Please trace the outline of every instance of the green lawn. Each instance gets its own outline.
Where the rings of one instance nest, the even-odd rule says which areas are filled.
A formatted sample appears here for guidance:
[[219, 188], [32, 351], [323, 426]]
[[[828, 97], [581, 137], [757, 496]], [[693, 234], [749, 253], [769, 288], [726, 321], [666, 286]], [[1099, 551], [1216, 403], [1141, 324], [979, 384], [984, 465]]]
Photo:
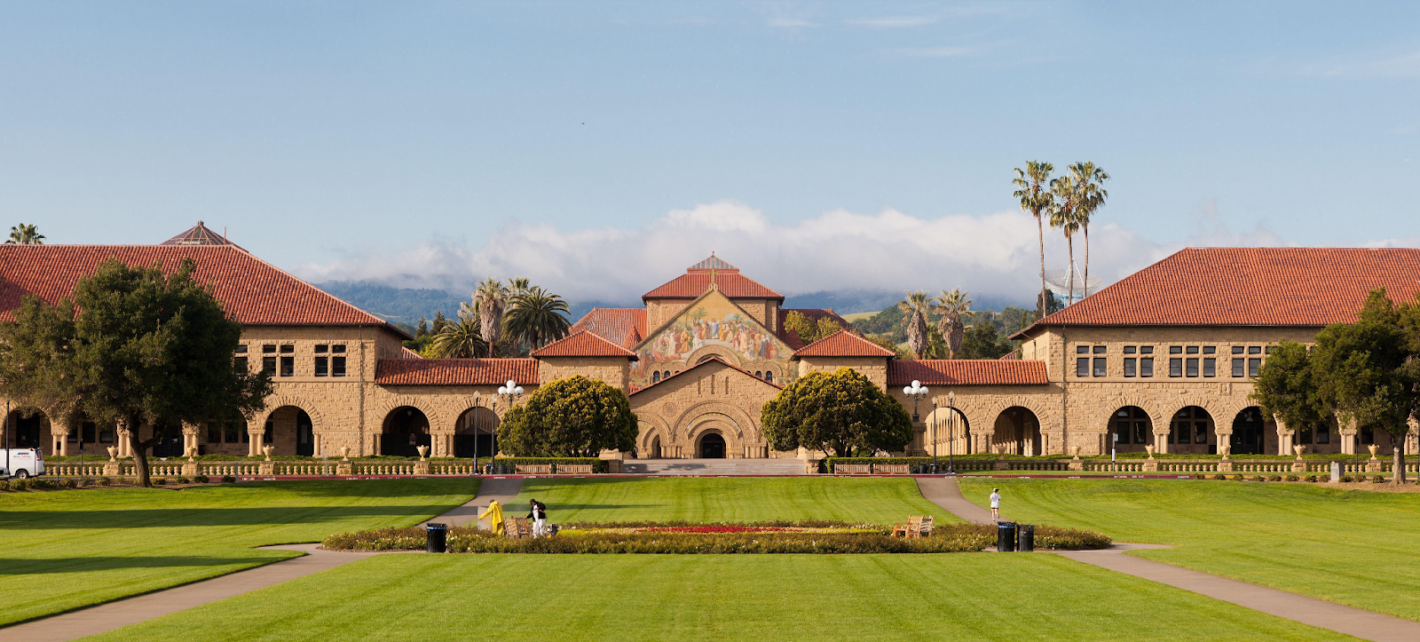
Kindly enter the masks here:
[[112, 632], [95, 639], [140, 641], [189, 640], [195, 635], [206, 641], [399, 640], [822, 640], [1333, 640], [1350, 638], [1044, 553], [1011, 555], [980, 554], [809, 556], [787, 555], [623, 556], [383, 555], [276, 586]]
[[1117, 541], [1174, 544], [1179, 548], [1132, 553], [1151, 559], [1420, 621], [1420, 494], [1397, 494], [1327, 489], [1304, 484], [1250, 483], [1225, 481], [1047, 480], [989, 479], [961, 481], [962, 493], [984, 507], [992, 486], [1001, 488], [1004, 516], [1017, 520], [1104, 531]]
[[413, 524], [468, 500], [477, 490], [476, 480], [436, 480], [288, 482], [217, 485], [179, 490], [126, 488], [0, 494], [0, 595], [5, 595], [0, 621], [2, 625], [198, 580], [295, 556], [293, 552], [254, 550], [254, 546], [318, 541], [328, 534], [342, 531]]
[[518, 515], [533, 497], [547, 505], [549, 520], [555, 523], [629, 521], [747, 522], [751, 521], [820, 519], [887, 524], [906, 521], [909, 515], [934, 514], [938, 523], [960, 523], [956, 518], [923, 498], [912, 478], [779, 477], [761, 478], [708, 477], [696, 478], [638, 478], [526, 479], [521, 493], [507, 510]]

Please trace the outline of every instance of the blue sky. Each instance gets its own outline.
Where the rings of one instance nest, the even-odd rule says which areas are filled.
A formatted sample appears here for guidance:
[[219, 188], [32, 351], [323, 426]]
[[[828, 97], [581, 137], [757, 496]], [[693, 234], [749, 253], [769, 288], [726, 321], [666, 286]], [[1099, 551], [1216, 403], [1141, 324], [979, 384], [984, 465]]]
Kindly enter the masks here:
[[[399, 284], [460, 286], [485, 275], [528, 274], [574, 298], [631, 299], [713, 250], [784, 293], [843, 288], [966, 287], [1001, 297], [1029, 291], [1036, 260], [1034, 225], [1010, 201], [1011, 170], [1028, 159], [1093, 160], [1112, 174], [1111, 198], [1092, 229], [1092, 270], [1110, 280], [1185, 245], [1420, 245], [1420, 3], [679, 3], [373, 3], [0, 3], [0, 222], [35, 222], [53, 243], [148, 243], [163, 240], [202, 219], [258, 255], [310, 279], [375, 278]], [[1049, 263], [1064, 266], [1064, 247], [1052, 234]]]

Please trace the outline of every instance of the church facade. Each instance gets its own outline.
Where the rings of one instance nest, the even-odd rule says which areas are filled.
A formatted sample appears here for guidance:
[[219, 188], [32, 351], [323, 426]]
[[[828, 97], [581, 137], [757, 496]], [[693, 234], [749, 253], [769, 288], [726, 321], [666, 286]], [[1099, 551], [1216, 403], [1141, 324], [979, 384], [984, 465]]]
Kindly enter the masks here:
[[[1307, 426], [1282, 426], [1250, 402], [1251, 382], [1277, 340], [1310, 341], [1323, 325], [1352, 320], [1368, 290], [1384, 286], [1396, 301], [1413, 299], [1420, 287], [1420, 251], [1341, 249], [1185, 249], [1015, 334], [1021, 349], [1002, 360], [904, 360], [860, 336], [832, 310], [783, 308], [784, 297], [713, 255], [643, 295], [640, 308], [595, 309], [574, 323], [568, 336], [518, 359], [424, 359], [402, 347], [403, 331], [256, 258], [201, 225], [165, 243], [151, 246], [0, 246], [0, 322], [11, 319], [25, 294], [56, 302], [105, 259], [172, 270], [185, 259], [196, 261], [196, 274], [244, 329], [235, 364], [272, 373], [276, 391], [259, 414], [174, 427], [153, 455], [176, 456], [193, 446], [206, 453], [253, 455], [270, 445], [276, 455], [412, 455], [422, 445], [435, 457], [486, 456], [496, 448], [494, 433], [501, 416], [544, 383], [578, 373], [625, 390], [641, 426], [635, 453], [607, 453], [605, 457], [678, 458], [760, 458], [814, 455], [771, 450], [761, 431], [760, 408], [789, 382], [811, 371], [853, 367], [889, 392], [913, 415], [917, 435], [906, 454], [995, 453], [1030, 455], [1145, 450], [1191, 454], [1249, 453], [1291, 455], [1294, 444], [1315, 452], [1352, 452], [1363, 444], [1394, 448], [1384, 431], [1330, 421]], [[127, 449], [123, 426], [98, 426], [82, 417], [57, 417], [10, 404], [11, 445], [36, 446], [61, 455]], [[845, 329], [807, 345], [784, 322], [791, 312], [836, 322]], [[909, 399], [901, 389], [916, 380], [932, 389], [931, 398]], [[510, 380], [525, 389], [521, 400], [496, 392]], [[1420, 431], [1412, 424], [1410, 452]], [[151, 435], [152, 425], [131, 428]]]

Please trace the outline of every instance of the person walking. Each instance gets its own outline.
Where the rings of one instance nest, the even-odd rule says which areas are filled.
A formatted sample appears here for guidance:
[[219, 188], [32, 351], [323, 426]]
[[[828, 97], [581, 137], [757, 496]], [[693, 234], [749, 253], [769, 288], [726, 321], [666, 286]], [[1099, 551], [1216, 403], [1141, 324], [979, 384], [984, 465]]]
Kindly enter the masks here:
[[999, 521], [999, 511], [1001, 498], [998, 488], [993, 488], [992, 492], [989, 498], [992, 517], [993, 521]]
[[530, 501], [530, 511], [527, 518], [533, 522], [532, 534], [534, 538], [545, 536], [546, 512], [546, 506], [534, 499]]
[[502, 507], [498, 501], [494, 499], [485, 511], [479, 515], [480, 519], [487, 518], [490, 523], [490, 529], [495, 535], [504, 536], [505, 532], [503, 513]]

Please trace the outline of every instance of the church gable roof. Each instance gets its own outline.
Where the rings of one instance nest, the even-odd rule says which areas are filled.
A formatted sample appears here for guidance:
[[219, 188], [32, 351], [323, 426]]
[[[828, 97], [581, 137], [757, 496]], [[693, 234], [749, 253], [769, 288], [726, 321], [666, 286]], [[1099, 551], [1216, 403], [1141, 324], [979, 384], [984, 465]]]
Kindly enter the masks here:
[[583, 330], [571, 334], [531, 352], [530, 356], [536, 358], [559, 357], [578, 357], [582, 356], [599, 357], [622, 357], [636, 360], [638, 356], [634, 352], [609, 341], [599, 335]]
[[629, 348], [633, 347], [642, 340], [647, 332], [646, 308], [594, 308], [570, 327], [569, 334], [581, 331], [589, 331], [613, 343]]
[[894, 357], [895, 353], [847, 330], [840, 330], [798, 350], [794, 353], [794, 357]]
[[743, 322], [779, 344], [779, 349], [788, 352], [793, 351], [778, 335], [767, 328], [716, 288], [711, 288], [698, 297], [688, 305], [681, 312], [661, 326], [648, 333], [642, 341], [633, 348], [636, 352], [641, 352], [679, 321], [706, 313], [707, 306], [718, 308], [720, 312], [728, 310], [741, 317]]
[[781, 389], [785, 386], [756, 377], [752, 374], [725, 361], [718, 356], [712, 356], [686, 369], [668, 376], [661, 380], [636, 389], [628, 396], [635, 396], [656, 388], [685, 375], [717, 364], [742, 375], [754, 381], [776, 389]]
[[654, 289], [642, 296], [643, 301], [658, 299], [695, 299], [710, 289], [712, 283], [726, 296], [732, 298], [759, 298], [784, 300], [782, 295], [740, 274], [739, 269], [713, 255], [689, 268], [685, 274]]
[[196, 267], [194, 276], [198, 283], [208, 287], [230, 317], [245, 326], [331, 325], [378, 326], [402, 336], [408, 336], [383, 320], [343, 301], [231, 244], [223, 245], [163, 245], [133, 246], [111, 245], [0, 245], [0, 321], [12, 321], [24, 295], [34, 295], [46, 302], [53, 304], [71, 295], [79, 279], [91, 275], [103, 261], [115, 259], [129, 266], [156, 266], [168, 275], [175, 272], [184, 259], [193, 259]]

